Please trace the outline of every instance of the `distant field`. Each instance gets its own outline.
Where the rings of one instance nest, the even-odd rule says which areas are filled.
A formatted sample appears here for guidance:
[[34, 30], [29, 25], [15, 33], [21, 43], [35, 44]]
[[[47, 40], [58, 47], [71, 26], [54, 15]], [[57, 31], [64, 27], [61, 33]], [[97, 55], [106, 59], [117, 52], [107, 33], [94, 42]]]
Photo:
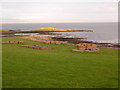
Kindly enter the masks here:
[[[32, 41], [20, 38], [3, 38], [3, 41], [12, 40], [23, 40], [27, 42], [24, 44], [3, 44], [2, 50], [3, 49], [2, 55], [3, 61], [3, 88], [117, 88], [118, 86], [118, 52], [117, 50], [107, 49], [101, 49], [100, 53], [85, 53], [73, 52], [70, 50], [75, 48], [77, 47], [66, 45], [52, 45], [44, 44], [40, 42]], [[28, 44], [48, 46], [49, 46], [53, 48], [52, 50], [37, 50], [28, 48], [24, 48], [20, 46], [22, 45], [26, 45]]]

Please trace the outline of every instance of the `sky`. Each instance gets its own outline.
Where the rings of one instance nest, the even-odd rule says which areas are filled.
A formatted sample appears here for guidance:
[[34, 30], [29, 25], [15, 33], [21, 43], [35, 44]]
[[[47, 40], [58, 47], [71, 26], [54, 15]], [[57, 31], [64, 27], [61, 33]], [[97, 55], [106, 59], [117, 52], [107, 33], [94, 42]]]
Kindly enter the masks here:
[[2, 19], [1, 23], [62, 23], [67, 22], [71, 23], [76, 22], [117, 22], [118, 18], [118, 1], [116, 0], [100, 0], [102, 1], [96, 0], [59, 0], [31, 0], [27, 1], [23, 0], [5, 0], [0, 2], [1, 6], [0, 10], [2, 13], [0, 14], [2, 14], [0, 18]]

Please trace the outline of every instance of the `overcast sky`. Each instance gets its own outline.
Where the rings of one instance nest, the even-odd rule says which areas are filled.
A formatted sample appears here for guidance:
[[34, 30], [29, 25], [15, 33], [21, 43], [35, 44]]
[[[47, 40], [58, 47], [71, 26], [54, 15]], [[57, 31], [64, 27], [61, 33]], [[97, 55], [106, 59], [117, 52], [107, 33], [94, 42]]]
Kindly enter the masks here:
[[24, 2], [24, 0], [20, 0], [20, 3], [19, 0], [16, 2], [15, 0], [11, 0], [14, 2], [9, 2], [6, 0], [5, 0], [1, 2], [2, 21], [2, 23], [48, 23], [53, 22], [51, 23], [62, 22], [117, 22], [118, 16], [118, 11], [117, 13], [118, 5], [117, 0], [101, 0], [101, 2], [98, 2], [98, 0], [84, 0], [84, 2], [80, 0], [42, 0], [36, 1], [38, 0], [32, 0]]

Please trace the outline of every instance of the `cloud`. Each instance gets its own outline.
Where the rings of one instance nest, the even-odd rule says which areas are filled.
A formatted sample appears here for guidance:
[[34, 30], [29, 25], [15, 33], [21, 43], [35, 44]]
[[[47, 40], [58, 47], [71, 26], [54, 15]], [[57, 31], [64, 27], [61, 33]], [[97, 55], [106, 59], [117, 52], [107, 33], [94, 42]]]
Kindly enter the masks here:
[[46, 2], [48, 3], [43, 2], [39, 3], [36, 2], [32, 3], [24, 2], [20, 3], [14, 2], [12, 3], [2, 3], [2, 12], [3, 22], [18, 22], [16, 23], [23, 22], [113, 22], [117, 21], [117, 3], [115, 2], [81, 2], [72, 2], [74, 3], [68, 2]]

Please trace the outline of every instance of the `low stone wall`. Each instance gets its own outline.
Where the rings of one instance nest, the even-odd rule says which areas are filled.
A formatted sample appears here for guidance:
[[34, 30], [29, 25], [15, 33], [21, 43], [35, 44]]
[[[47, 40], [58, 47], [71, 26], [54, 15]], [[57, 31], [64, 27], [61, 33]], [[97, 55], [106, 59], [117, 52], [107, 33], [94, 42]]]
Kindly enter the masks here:
[[81, 52], [99, 52], [100, 51], [99, 47], [98, 49], [96, 44], [91, 44], [83, 43], [81, 44], [76, 44], [75, 46], [79, 47], [79, 49], [72, 49], [72, 51]]
[[97, 47], [97, 45], [95, 44], [83, 43], [79, 44], [77, 44], [74, 46], [81, 47], [86, 47], [84, 46], [91, 47]]
[[43, 43], [50, 44], [69, 44], [67, 42], [61, 41], [47, 41]]
[[79, 52], [99, 52], [101, 50], [98, 48], [86, 49], [82, 48], [80, 49], [72, 49], [72, 51]]
[[51, 47], [44, 46], [32, 45], [22, 45], [22, 47], [29, 48], [42, 50], [47, 49], [51, 49]]
[[5, 43], [16, 44], [21, 44], [25, 42], [23, 41], [6, 41], [1, 43]]

